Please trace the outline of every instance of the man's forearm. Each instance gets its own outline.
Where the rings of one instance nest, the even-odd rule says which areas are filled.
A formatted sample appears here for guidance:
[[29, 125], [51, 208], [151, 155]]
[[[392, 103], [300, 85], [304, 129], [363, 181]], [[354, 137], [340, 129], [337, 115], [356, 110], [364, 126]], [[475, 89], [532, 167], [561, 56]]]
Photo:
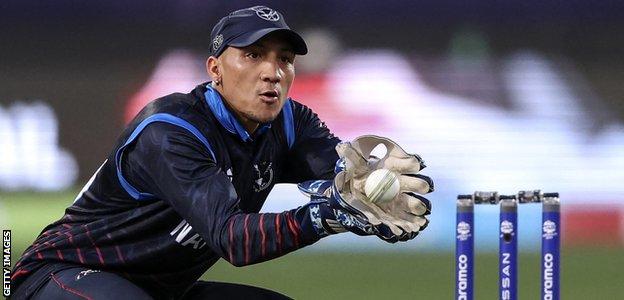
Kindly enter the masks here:
[[318, 241], [321, 237], [314, 228], [310, 216], [310, 206], [306, 206], [281, 213], [262, 213], [240, 214], [233, 215], [224, 223], [219, 246], [223, 258], [236, 266], [243, 266], [261, 262], [278, 257]]

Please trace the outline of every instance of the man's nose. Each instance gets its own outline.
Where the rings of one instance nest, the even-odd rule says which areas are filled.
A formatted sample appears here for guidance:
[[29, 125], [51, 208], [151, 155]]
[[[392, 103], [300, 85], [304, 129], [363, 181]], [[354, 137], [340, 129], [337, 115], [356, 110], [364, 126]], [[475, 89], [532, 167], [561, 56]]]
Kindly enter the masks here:
[[264, 81], [269, 81], [267, 82], [275, 83], [280, 82], [283, 76], [283, 73], [280, 67], [279, 68], [279, 63], [273, 60], [268, 60], [264, 62], [263, 61], [263, 66], [261, 75], [261, 79]]

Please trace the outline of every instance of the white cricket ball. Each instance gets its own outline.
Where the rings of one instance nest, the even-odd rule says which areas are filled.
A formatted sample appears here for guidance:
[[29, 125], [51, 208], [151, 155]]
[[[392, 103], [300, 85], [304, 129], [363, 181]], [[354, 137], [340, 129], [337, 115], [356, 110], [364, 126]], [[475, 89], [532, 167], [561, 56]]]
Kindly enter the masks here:
[[387, 202], [395, 198], [399, 192], [400, 188], [398, 177], [392, 172], [386, 169], [378, 169], [369, 174], [365, 182], [365, 194], [371, 202], [377, 204]]

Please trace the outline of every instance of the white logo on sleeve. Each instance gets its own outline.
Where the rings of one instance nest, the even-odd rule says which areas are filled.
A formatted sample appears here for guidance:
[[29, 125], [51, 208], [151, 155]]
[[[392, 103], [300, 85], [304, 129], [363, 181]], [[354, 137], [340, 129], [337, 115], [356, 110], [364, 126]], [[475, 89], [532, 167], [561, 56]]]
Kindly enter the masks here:
[[[186, 246], [191, 245], [195, 249], [202, 249], [207, 244], [201, 237], [198, 233], [192, 232], [192, 227], [187, 221], [183, 220], [170, 232], [171, 236], [175, 237], [175, 241], [181, 245]], [[189, 233], [193, 233], [192, 235]]]
[[75, 280], [77, 281], [86, 276], [90, 274], [96, 273], [100, 273], [102, 271], [98, 270], [89, 269], [81, 271], [80, 271], [78, 275], [76, 276]]
[[229, 168], [226, 170], [226, 174], [230, 181], [232, 182], [233, 180], [233, 173], [231, 168]]

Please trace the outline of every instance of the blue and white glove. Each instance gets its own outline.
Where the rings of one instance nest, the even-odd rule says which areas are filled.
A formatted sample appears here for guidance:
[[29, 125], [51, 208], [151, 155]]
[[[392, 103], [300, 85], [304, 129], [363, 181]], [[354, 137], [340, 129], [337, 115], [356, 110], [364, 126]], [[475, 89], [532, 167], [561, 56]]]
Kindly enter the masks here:
[[309, 207], [310, 217], [315, 231], [322, 237], [338, 233], [349, 231], [361, 236], [374, 235], [387, 242], [393, 243], [399, 241], [406, 241], [415, 237], [419, 232], [403, 232], [399, 235], [394, 234], [388, 226], [382, 223], [375, 225], [371, 224], [362, 214], [341, 207], [339, 203], [343, 202], [343, 199], [339, 200], [335, 197], [340, 197], [339, 193], [332, 192], [334, 183], [330, 180], [320, 180], [316, 181], [308, 181], [298, 184], [300, 191], [312, 199], [306, 206]]
[[[380, 232], [387, 229], [392, 233], [384, 233], [381, 237], [392, 237], [389, 241], [408, 239], [415, 237], [419, 232], [427, 227], [428, 223], [426, 216], [430, 214], [431, 204], [423, 195], [433, 191], [433, 181], [428, 177], [418, 173], [426, 166], [421, 158], [417, 155], [407, 153], [397, 144], [388, 138], [370, 135], [366, 135], [357, 138], [350, 142], [340, 143], [336, 148], [340, 158], [336, 167], [337, 172], [332, 190], [333, 196], [329, 199], [350, 213], [365, 220], [376, 228], [380, 228]], [[397, 196], [390, 201], [382, 203], [371, 203], [365, 194], [365, 181], [373, 171], [384, 168], [392, 172], [399, 178], [400, 190]], [[376, 158], [370, 154], [380, 144], [386, 146], [386, 154], [381, 158]]]
[[[298, 185], [299, 189], [316, 203], [311, 215], [318, 233], [322, 235], [335, 233], [347, 230], [360, 235], [376, 235], [385, 241], [390, 242], [405, 241], [413, 238], [429, 224], [426, 215], [430, 214], [431, 206], [429, 200], [418, 194], [425, 194], [433, 191], [433, 181], [428, 177], [417, 174], [425, 165], [417, 155], [408, 154], [395, 143], [389, 139], [375, 136], [362, 136], [349, 143], [342, 143], [337, 146], [337, 150], [341, 158], [337, 163], [336, 168], [337, 174], [334, 181], [321, 180], [303, 182]], [[400, 194], [387, 203], [374, 204], [368, 201], [364, 192], [365, 181], [370, 172], [380, 168], [385, 168], [398, 175], [400, 184]], [[386, 154], [382, 159], [371, 157], [370, 153], [378, 144], [384, 144], [387, 150]]]
[[331, 207], [330, 202], [336, 202], [330, 200], [332, 194], [331, 190], [334, 182], [330, 180], [318, 180], [316, 181], [307, 181], [298, 184], [298, 189], [305, 195], [312, 199], [308, 205], [313, 226], [319, 236], [323, 237], [329, 235], [349, 231], [361, 236], [378, 234], [379, 230], [365, 220], [355, 215], [351, 214], [339, 206]]

